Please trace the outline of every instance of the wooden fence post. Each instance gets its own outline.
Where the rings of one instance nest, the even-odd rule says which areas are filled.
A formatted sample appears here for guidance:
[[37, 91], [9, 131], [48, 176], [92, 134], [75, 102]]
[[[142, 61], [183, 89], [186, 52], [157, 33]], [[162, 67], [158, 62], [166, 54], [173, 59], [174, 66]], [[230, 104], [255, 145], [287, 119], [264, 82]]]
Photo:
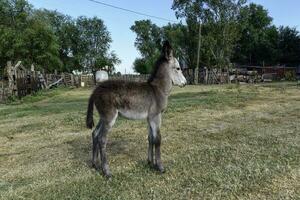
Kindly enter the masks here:
[[9, 91], [8, 90], [9, 95], [14, 95], [14, 77], [12, 63], [13, 62], [9, 61], [7, 63], [7, 69], [8, 81], [9, 81], [8, 85]]
[[4, 100], [5, 98], [4, 94], [5, 96], [4, 88], [4, 84], [2, 80], [1, 84], [2, 82], [2, 87], [0, 88], [2, 88], [1, 92], [2, 90], [2, 95], [0, 99], [0, 102]]
[[230, 70], [228, 65], [227, 68], [227, 83], [230, 84], [231, 83], [230, 78]]
[[66, 84], [65, 81], [65, 77], [64, 73], [61, 73], [62, 82], [65, 84]]
[[72, 74], [70, 74], [71, 78], [71, 86], [74, 86], [74, 75]]
[[205, 84], [208, 84], [208, 69], [209, 68], [205, 67]]
[[236, 80], [236, 84], [238, 84], [239, 80], [238, 79], [238, 69], [236, 67], [235, 76]]

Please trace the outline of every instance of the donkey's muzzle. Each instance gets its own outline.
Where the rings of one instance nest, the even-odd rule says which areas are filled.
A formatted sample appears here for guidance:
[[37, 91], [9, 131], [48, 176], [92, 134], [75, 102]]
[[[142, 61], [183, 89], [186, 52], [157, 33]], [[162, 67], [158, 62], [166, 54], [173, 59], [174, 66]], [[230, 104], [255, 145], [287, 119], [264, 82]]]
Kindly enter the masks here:
[[185, 83], [181, 85], [178, 86], [181, 88], [185, 87], [187, 84]]

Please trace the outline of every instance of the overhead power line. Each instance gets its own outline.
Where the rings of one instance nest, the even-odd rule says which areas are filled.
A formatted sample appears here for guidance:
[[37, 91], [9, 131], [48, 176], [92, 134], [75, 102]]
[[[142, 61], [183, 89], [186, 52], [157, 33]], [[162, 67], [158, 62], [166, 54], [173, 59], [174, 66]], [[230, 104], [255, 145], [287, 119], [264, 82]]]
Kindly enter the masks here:
[[146, 16], [147, 17], [156, 19], [170, 22], [177, 23], [176, 21], [165, 18], [152, 15], [146, 14], [141, 12], [128, 9], [116, 6], [106, 3], [96, 0], [88, 0], [88, 1], [99, 4], [109, 7], [120, 10], [132, 13], [143, 16]]

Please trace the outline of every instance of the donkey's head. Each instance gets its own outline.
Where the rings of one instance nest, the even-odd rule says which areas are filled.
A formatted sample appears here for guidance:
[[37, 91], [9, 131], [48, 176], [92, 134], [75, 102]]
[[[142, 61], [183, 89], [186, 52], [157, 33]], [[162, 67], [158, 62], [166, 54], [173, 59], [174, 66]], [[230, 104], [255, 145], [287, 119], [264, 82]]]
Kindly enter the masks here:
[[169, 75], [171, 79], [173, 84], [182, 87], [186, 85], [187, 83], [187, 82], [183, 74], [178, 61], [173, 55], [173, 50], [169, 42], [167, 41], [165, 41], [163, 45], [162, 53], [164, 57], [165, 57], [168, 63], [167, 68], [167, 72]]

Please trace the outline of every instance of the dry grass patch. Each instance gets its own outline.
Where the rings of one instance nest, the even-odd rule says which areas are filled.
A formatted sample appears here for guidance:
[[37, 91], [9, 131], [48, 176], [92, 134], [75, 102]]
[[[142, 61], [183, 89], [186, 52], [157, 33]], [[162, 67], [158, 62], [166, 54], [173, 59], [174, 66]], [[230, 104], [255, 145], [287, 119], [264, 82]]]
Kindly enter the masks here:
[[300, 152], [300, 91], [295, 82], [276, 84], [241, 86], [232, 85], [212, 86], [190, 86], [183, 88], [175, 88], [171, 95], [169, 107], [163, 116], [162, 135], [163, 140], [162, 155], [167, 172], [161, 175], [149, 168], [146, 163], [147, 139], [147, 124], [143, 121], [128, 121], [120, 117], [109, 136], [108, 152], [113, 178], [108, 182], [102, 175], [90, 167], [91, 147], [90, 130], [85, 129], [85, 116], [88, 98], [91, 91], [84, 89], [59, 89], [40, 93], [9, 105], [0, 105], [0, 199], [148, 199], [297, 199], [300, 195]]

